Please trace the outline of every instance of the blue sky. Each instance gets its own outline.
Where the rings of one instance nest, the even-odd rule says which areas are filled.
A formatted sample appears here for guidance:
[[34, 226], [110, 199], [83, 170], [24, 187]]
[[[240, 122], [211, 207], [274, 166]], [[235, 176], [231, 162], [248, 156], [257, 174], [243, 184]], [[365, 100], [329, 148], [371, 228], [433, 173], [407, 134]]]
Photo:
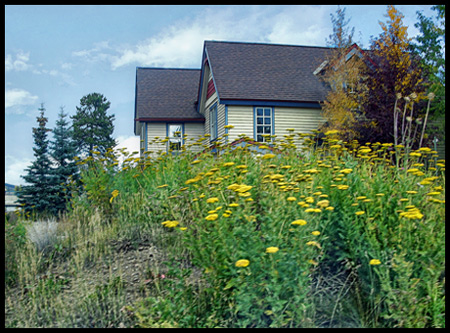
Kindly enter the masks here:
[[[25, 184], [21, 176], [34, 159], [32, 129], [36, 124], [39, 105], [44, 102], [49, 129], [54, 127], [61, 105], [69, 115], [74, 115], [82, 97], [93, 92], [102, 93], [111, 103], [110, 112], [116, 115], [114, 137], [119, 141], [119, 147], [126, 147], [131, 151], [138, 150], [139, 140], [133, 133], [134, 99], [136, 67], [163, 67], [200, 68], [203, 40], [222, 40], [304, 45], [326, 46], [326, 39], [332, 32], [330, 13], [335, 14], [337, 6], [313, 5], [275, 6], [261, 5], [255, 6], [225, 5], [203, 6], [199, 5], [179, 6], [136, 6], [102, 5], [80, 6], [6, 5], [5, 13], [5, 182], [16, 185]], [[386, 22], [386, 5], [356, 6], [342, 6], [355, 29], [354, 39], [363, 48], [369, 47], [370, 36], [378, 37], [381, 32], [379, 22]], [[408, 36], [413, 38], [418, 32], [414, 25], [417, 20], [416, 11], [422, 11], [428, 17], [436, 17], [430, 5], [404, 5], [395, 7], [405, 15], [403, 22], [408, 28]]]

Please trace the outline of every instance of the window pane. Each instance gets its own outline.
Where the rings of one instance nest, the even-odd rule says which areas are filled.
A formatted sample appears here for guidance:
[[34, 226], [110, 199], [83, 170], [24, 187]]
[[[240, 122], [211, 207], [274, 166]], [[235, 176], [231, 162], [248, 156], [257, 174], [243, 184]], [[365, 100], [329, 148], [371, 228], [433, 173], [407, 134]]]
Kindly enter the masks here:
[[263, 137], [261, 135], [257, 135], [257, 142], [264, 142]]
[[270, 116], [270, 113], [271, 109], [264, 109], [264, 115], [266, 116]]
[[271, 118], [266, 118], [268, 117], [264, 118], [264, 124], [269, 125], [271, 124]]
[[257, 133], [263, 133], [263, 127], [261, 126], [257, 126]]
[[263, 109], [259, 108], [257, 110], [256, 108], [257, 116], [263, 116]]
[[257, 124], [263, 124], [263, 118], [258, 117], [257, 120]]
[[269, 126], [265, 126], [264, 129], [264, 133], [266, 134], [270, 134], [271, 132], [271, 127]]
[[182, 128], [181, 124], [170, 124], [169, 127], [168, 136], [171, 137], [181, 137], [182, 135], [181, 130], [182, 132]]

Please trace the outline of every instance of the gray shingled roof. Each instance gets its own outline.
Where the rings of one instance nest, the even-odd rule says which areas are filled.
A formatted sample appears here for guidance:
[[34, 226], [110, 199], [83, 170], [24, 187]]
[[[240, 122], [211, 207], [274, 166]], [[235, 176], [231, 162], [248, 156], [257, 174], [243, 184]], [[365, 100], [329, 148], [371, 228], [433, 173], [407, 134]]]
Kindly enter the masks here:
[[220, 100], [254, 100], [300, 102], [312, 102], [323, 101], [327, 93], [327, 87], [312, 73], [326, 58], [331, 48], [271, 44], [205, 41], [205, 48]]
[[135, 119], [142, 121], [155, 121], [159, 120], [163, 121], [172, 120], [197, 121], [204, 121], [204, 116], [197, 112], [196, 107], [197, 97], [200, 79], [200, 69], [176, 69], [154, 68], [142, 68], [138, 67], [136, 73], [136, 82]]

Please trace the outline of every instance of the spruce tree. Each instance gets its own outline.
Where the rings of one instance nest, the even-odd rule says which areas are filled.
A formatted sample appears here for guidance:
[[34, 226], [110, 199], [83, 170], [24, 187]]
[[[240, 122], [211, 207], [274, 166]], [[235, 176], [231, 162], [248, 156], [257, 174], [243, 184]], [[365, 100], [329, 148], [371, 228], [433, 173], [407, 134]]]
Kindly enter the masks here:
[[38, 127], [33, 128], [34, 147], [33, 148], [35, 159], [29, 167], [25, 169], [26, 175], [21, 177], [29, 184], [21, 187], [17, 194], [19, 203], [23, 205], [25, 212], [29, 212], [33, 211], [40, 214], [44, 213], [55, 214], [51, 200], [54, 192], [53, 183], [54, 179], [49, 156], [49, 142], [46, 134], [51, 130], [46, 127], [48, 119], [44, 115], [45, 109], [43, 103], [39, 109], [40, 114], [37, 118]]
[[94, 148], [104, 154], [108, 148], [113, 148], [116, 144], [115, 140], [112, 137], [114, 129], [113, 121], [115, 120], [114, 115], [108, 115], [107, 112], [110, 106], [110, 102], [101, 94], [97, 93], [92, 93], [81, 98], [79, 107], [77, 107], [77, 113], [72, 117], [73, 123], [73, 138], [78, 148], [79, 155], [88, 154], [86, 155], [92, 156], [92, 151]]
[[74, 142], [72, 139], [72, 133], [68, 122], [66, 119], [67, 115], [64, 111], [62, 106], [53, 133], [54, 140], [51, 143], [51, 156], [55, 165], [54, 171], [53, 169], [55, 189], [54, 196], [52, 199], [54, 205], [54, 209], [60, 212], [65, 210], [67, 201], [70, 197], [70, 191], [67, 185], [70, 179], [77, 180], [77, 166], [75, 163], [74, 158], [76, 155], [76, 147]]

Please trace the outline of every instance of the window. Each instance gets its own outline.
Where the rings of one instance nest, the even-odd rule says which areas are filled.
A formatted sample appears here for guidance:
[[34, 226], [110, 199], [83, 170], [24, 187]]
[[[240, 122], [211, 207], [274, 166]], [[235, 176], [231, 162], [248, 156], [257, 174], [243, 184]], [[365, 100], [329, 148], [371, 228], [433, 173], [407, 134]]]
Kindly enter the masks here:
[[270, 135], [273, 135], [273, 109], [265, 107], [266, 108], [259, 108], [259, 107], [255, 109], [255, 128], [256, 132], [255, 134], [257, 142], [266, 142], [271, 141]]
[[215, 104], [210, 108], [209, 113], [210, 132], [211, 138], [210, 136], [210, 140], [213, 140], [217, 138], [218, 134], [217, 114], [217, 104]]
[[173, 151], [177, 151], [181, 150], [182, 142], [182, 131], [183, 127], [182, 124], [168, 124], [168, 139], [169, 137], [168, 145], [168, 149]]

